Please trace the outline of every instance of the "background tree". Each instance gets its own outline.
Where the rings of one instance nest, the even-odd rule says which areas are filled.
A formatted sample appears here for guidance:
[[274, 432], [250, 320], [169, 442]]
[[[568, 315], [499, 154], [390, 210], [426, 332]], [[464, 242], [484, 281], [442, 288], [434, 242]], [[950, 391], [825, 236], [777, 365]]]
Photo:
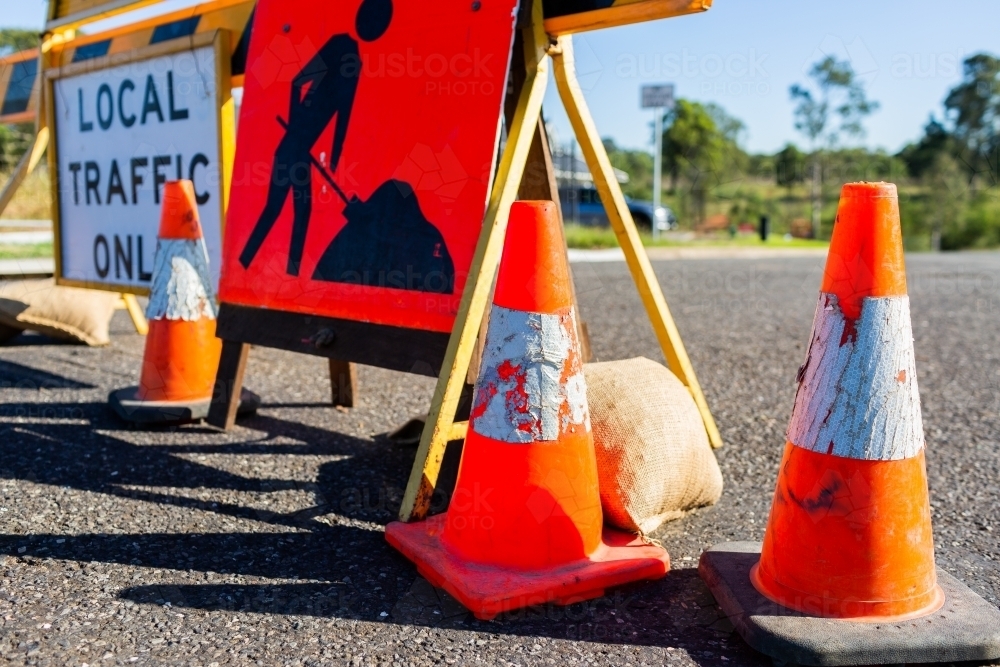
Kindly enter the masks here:
[[980, 53], [967, 58], [963, 63], [963, 81], [950, 91], [944, 103], [949, 118], [953, 124], [952, 134], [962, 151], [964, 160], [973, 173], [988, 179], [988, 185], [994, 185], [997, 181], [996, 153], [1000, 150], [1000, 59], [988, 53]]
[[653, 161], [648, 151], [625, 149], [617, 146], [612, 138], [604, 138], [603, 142], [613, 167], [625, 171], [629, 176], [629, 181], [622, 185], [623, 193], [627, 196], [639, 200], [650, 200], [652, 196], [652, 183]]
[[924, 134], [918, 142], [907, 144], [898, 155], [906, 164], [908, 174], [912, 177], [919, 179], [935, 164], [942, 153], [954, 153], [954, 143], [951, 135], [942, 123], [938, 122], [932, 114], [928, 123], [924, 128]]
[[940, 251], [942, 247], [942, 233], [946, 226], [953, 228], [960, 222], [968, 200], [968, 180], [967, 173], [956, 160], [945, 152], [940, 152], [923, 174], [921, 182], [926, 192], [926, 204], [925, 219], [930, 225], [931, 250]]
[[38, 32], [23, 29], [9, 28], [2, 28], [0, 31], [0, 56], [8, 55], [12, 53], [29, 49], [39, 45], [40, 41]]
[[788, 189], [790, 194], [791, 188], [795, 185], [804, 181], [805, 161], [805, 155], [793, 144], [789, 143], [775, 155], [775, 175], [777, 184]]
[[790, 96], [797, 104], [795, 111], [795, 128], [805, 135], [810, 141], [812, 152], [812, 224], [814, 237], [818, 237], [820, 232], [820, 217], [822, 205], [822, 181], [821, 148], [833, 149], [844, 136], [859, 138], [864, 136], [863, 119], [878, 108], [878, 103], [867, 99], [863, 84], [856, 77], [849, 61], [839, 61], [831, 55], [812, 65], [809, 75], [813, 82], [813, 89], [795, 83], [790, 89]]
[[709, 191], [735, 169], [744, 155], [736, 142], [743, 129], [743, 123], [725, 114], [721, 108], [714, 105], [705, 105], [685, 99], [678, 99], [673, 110], [665, 115], [665, 129], [663, 139], [663, 161], [665, 172], [670, 175], [670, 192], [676, 192], [679, 181], [685, 181], [693, 201], [692, 212], [696, 225], [703, 220]]

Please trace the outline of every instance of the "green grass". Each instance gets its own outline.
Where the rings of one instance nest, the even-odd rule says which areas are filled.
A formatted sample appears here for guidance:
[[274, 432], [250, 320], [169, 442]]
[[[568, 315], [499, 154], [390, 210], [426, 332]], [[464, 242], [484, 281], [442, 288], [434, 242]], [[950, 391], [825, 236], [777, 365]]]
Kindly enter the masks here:
[[[675, 238], [662, 238], [655, 241], [649, 232], [639, 232], [643, 245], [647, 247], [755, 247], [778, 248], [825, 248], [829, 243], [825, 241], [793, 238], [787, 241], [780, 235], [771, 235], [766, 243], [761, 242], [758, 235], [739, 235], [731, 240], [728, 236], [709, 237], [687, 240], [679, 240]], [[619, 246], [614, 232], [609, 227], [597, 227], [566, 224], [565, 231], [568, 248], [589, 249], [613, 248]]]
[[[2, 219], [50, 219], [51, 213], [51, 195], [47, 170], [43, 165], [26, 177], [1, 215]], [[6, 183], [10, 174], [0, 171], [0, 184]]]
[[48, 243], [7, 245], [0, 244], [0, 259], [22, 259], [49, 258], [53, 257], [53, 243], [47, 242]]

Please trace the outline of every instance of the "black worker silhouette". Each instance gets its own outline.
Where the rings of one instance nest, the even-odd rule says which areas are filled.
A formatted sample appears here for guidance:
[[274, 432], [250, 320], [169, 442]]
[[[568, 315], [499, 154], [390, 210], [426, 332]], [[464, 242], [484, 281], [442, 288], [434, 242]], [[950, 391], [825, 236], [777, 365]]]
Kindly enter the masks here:
[[316, 267], [313, 279], [336, 282], [449, 294], [454, 291], [454, 265], [441, 232], [425, 218], [411, 186], [403, 181], [391, 180], [380, 185], [367, 201], [352, 201], [345, 206], [344, 213], [347, 223], [331, 242]]
[[[314, 164], [343, 198], [343, 195], [321, 165], [311, 156], [311, 150], [332, 120], [336, 117], [329, 167], [331, 172], [336, 172], [341, 155], [361, 71], [358, 42], [347, 33], [333, 35], [302, 68], [292, 81], [287, 122], [279, 118], [286, 131], [275, 152], [267, 198], [264, 208], [239, 258], [244, 268], [249, 267], [280, 214], [290, 191], [293, 199], [293, 225], [289, 249], [287, 270], [290, 275], [298, 275], [312, 208], [312, 171]], [[382, 36], [388, 28], [393, 12], [392, 0], [363, 0], [356, 16], [355, 26], [358, 36], [365, 41], [373, 41]]]

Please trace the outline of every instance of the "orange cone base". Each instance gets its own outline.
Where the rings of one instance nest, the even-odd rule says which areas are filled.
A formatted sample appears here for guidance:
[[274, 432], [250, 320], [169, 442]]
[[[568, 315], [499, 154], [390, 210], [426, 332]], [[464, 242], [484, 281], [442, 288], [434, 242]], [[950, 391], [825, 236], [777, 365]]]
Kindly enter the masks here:
[[525, 607], [548, 603], [567, 605], [602, 596], [606, 589], [636, 581], [661, 579], [669, 570], [669, 557], [665, 549], [644, 543], [633, 535], [605, 527], [601, 547], [590, 557], [543, 569], [515, 570], [493, 565], [483, 565], [463, 561], [444, 547], [440, 539], [448, 516], [446, 512], [421, 522], [410, 523], [392, 522], [386, 528], [386, 540], [416, 565], [418, 570], [433, 586], [444, 589], [480, 619], [489, 620], [501, 613]]
[[761, 555], [761, 543], [738, 542], [715, 545], [701, 554], [698, 572], [737, 632], [751, 648], [772, 658], [775, 665], [887, 665], [992, 660], [1000, 658], [1000, 610], [943, 570], [937, 570], [937, 579], [946, 599], [941, 609], [918, 620], [873, 624], [856, 619], [834, 619], [793, 612], [762, 595], [752, 583], [750, 571]]
[[[945, 601], [945, 594], [939, 585], [935, 585], [931, 591], [918, 597], [890, 602], [836, 599], [810, 594], [783, 587], [775, 582], [763, 579], [759, 574], [759, 565], [755, 565], [750, 572], [751, 583], [764, 596], [786, 608], [819, 617], [844, 619], [854, 622], [881, 623], [899, 622], [923, 617], [941, 609]], [[910, 607], [912, 611], [900, 614], [879, 613], [885, 610], [890, 610], [898, 606]]]

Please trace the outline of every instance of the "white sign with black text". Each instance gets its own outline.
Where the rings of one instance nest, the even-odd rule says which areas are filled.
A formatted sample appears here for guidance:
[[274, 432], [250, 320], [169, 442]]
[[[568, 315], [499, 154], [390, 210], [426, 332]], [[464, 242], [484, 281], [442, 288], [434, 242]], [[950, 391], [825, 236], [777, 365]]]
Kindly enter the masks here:
[[216, 72], [216, 51], [211, 45], [55, 79], [53, 88], [58, 174], [59, 235], [61, 259], [60, 278], [93, 286], [149, 288], [159, 223], [163, 183], [182, 178], [193, 180], [213, 276], [217, 286], [221, 262], [222, 184], [220, 163], [220, 103]]

